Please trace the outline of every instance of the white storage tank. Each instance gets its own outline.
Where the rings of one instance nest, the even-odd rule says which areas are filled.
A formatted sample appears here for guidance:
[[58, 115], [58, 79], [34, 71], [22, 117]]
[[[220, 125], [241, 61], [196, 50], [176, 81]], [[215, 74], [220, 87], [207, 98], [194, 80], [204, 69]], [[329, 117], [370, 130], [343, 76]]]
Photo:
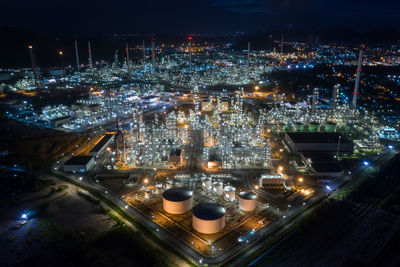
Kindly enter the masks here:
[[256, 201], [257, 195], [252, 192], [246, 192], [244, 191], [239, 193], [239, 208], [244, 211], [249, 212], [254, 211], [256, 207]]
[[150, 199], [152, 194], [152, 190], [150, 189], [145, 189], [144, 194], [144, 198], [146, 199]]
[[171, 189], [173, 186], [173, 181], [169, 179], [167, 179], [165, 187], [167, 189]]
[[204, 177], [201, 179], [202, 185], [202, 187], [205, 188], [203, 189], [207, 191], [211, 190], [212, 186], [212, 178], [208, 177]]
[[155, 192], [156, 194], [160, 194], [162, 192], [163, 186], [161, 183], [157, 183], [155, 186]]
[[186, 212], [192, 209], [192, 200], [193, 192], [189, 190], [182, 188], [172, 188], [165, 190], [163, 193], [163, 209], [167, 212], [171, 214], [181, 214]]
[[173, 184], [173, 187], [182, 187], [183, 185], [183, 183], [181, 181], [175, 180]]
[[217, 233], [223, 230], [225, 226], [225, 214], [226, 212], [224, 207], [220, 205], [213, 203], [202, 203], [198, 205], [193, 209], [193, 213], [192, 224], [194, 229], [199, 232], [205, 234], [212, 234]]
[[230, 201], [234, 201], [235, 199], [235, 189], [236, 191], [235, 187], [231, 186], [225, 186], [224, 191], [224, 196], [225, 200]]
[[213, 183], [213, 192], [218, 195], [222, 195], [223, 193], [223, 183], [218, 181], [217, 181]]

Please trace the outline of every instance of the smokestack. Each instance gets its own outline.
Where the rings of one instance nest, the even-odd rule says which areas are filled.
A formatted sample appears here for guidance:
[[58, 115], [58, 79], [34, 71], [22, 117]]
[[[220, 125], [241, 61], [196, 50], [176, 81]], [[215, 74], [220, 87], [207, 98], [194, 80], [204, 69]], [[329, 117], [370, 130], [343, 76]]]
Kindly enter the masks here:
[[316, 105], [318, 100], [319, 90], [318, 88], [314, 88], [313, 93], [312, 109], [311, 111], [313, 115], [315, 113]]
[[283, 34], [281, 37], [281, 50], [280, 52], [282, 55], [283, 51]]
[[155, 49], [155, 43], [153, 39], [151, 43], [152, 49], [152, 65], [154, 69], [156, 67], [156, 63], [155, 58], [156, 55], [155, 52], [156, 54]]
[[29, 48], [31, 63], [33, 71], [35, 82], [36, 83], [37, 83], [39, 79], [39, 75], [33, 51], [33, 47], [34, 46], [30, 45], [27, 47]]
[[357, 106], [357, 97], [359, 94], [359, 87], [361, 71], [362, 64], [363, 50], [365, 47], [366, 46], [362, 44], [359, 50], [359, 55], [357, 68], [356, 73], [356, 78], [354, 90], [353, 94], [353, 98], [352, 102], [353, 108], [356, 108]]
[[146, 61], [146, 57], [145, 44], [145, 40], [143, 40], [142, 51], [143, 49], [143, 65], [145, 65]]
[[332, 97], [331, 112], [333, 113], [336, 107], [337, 101], [338, 95], [339, 97], [340, 84], [336, 84], [333, 88], [332, 93]]
[[93, 67], [92, 63], [92, 59], [91, 48], [90, 41], [88, 41], [88, 52], [89, 56], [88, 60], [89, 68], [92, 69]]
[[76, 59], [77, 71], [81, 70], [80, 69], [79, 65], [79, 59], [78, 50], [77, 41], [76, 39], [74, 40], [75, 46]]
[[189, 58], [190, 56], [189, 60], [190, 66], [190, 70], [192, 70], [192, 54], [191, 43], [192, 37], [190, 36], [188, 37], [189, 45]]
[[127, 42], [126, 44], [126, 65], [128, 73], [130, 74], [130, 66], [129, 51], [129, 47]]
[[114, 57], [114, 62], [115, 66], [117, 66], [119, 62], [118, 57], [118, 50], [115, 50]]
[[247, 52], [248, 50], [247, 62], [247, 66], [249, 69], [250, 63], [250, 41], [248, 41], [248, 47]]
[[272, 49], [272, 34], [269, 34], [269, 42], [268, 46], [269, 44], [269, 49], [268, 49], [271, 53]]

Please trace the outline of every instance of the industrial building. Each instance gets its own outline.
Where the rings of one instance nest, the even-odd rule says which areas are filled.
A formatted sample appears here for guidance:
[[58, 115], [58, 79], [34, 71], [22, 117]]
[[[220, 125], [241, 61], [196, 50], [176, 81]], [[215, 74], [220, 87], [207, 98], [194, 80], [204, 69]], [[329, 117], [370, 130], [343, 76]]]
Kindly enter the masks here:
[[329, 154], [323, 153], [302, 153], [301, 156], [302, 160], [306, 166], [308, 166], [312, 173], [313, 173], [318, 176], [322, 176], [337, 177], [342, 176], [344, 172], [343, 168], [339, 166]]
[[354, 144], [343, 135], [339, 133], [325, 132], [286, 132], [285, 135], [284, 140], [289, 149], [293, 152], [315, 152], [348, 153], [352, 153], [353, 151]]
[[112, 141], [112, 140], [114, 136], [113, 134], [106, 134], [106, 135], [102, 137], [102, 138], [89, 153], [90, 156], [98, 157], [107, 147]]
[[225, 212], [226, 214], [225, 208], [220, 205], [213, 203], [202, 203], [198, 205], [193, 209], [193, 217], [192, 224], [194, 229], [199, 232], [205, 234], [212, 234], [217, 233], [223, 230], [225, 226]]
[[94, 158], [95, 157], [89, 156], [74, 156], [64, 163], [63, 167], [63, 171], [68, 172], [86, 172], [92, 168], [95, 163]]
[[171, 188], [164, 191], [163, 196], [163, 210], [171, 214], [181, 214], [186, 212], [192, 209], [192, 200], [193, 192], [189, 190], [182, 188]]

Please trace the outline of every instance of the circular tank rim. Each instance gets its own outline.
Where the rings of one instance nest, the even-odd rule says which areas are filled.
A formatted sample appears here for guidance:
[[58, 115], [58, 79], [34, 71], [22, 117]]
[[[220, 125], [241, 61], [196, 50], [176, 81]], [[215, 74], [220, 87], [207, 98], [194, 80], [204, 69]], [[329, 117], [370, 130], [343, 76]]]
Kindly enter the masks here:
[[168, 189], [163, 192], [163, 198], [170, 201], [175, 202], [179, 202], [187, 200], [193, 197], [193, 192], [184, 188], [174, 187], [169, 189]]
[[218, 204], [212, 203], [201, 203], [194, 207], [192, 211], [192, 212], [194, 216], [200, 219], [209, 221], [210, 220], [216, 220], [224, 216], [225, 216], [226, 211], [224, 207]]
[[255, 194], [252, 192], [243, 191], [239, 193], [239, 197], [246, 200], [252, 200], [257, 198], [256, 194]]

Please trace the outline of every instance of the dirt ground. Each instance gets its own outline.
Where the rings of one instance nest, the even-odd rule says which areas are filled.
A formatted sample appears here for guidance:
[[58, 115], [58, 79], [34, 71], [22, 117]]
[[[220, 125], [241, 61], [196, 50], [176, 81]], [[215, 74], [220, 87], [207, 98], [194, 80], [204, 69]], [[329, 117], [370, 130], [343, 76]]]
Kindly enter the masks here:
[[78, 195], [76, 190], [68, 190], [65, 194], [51, 202], [51, 204], [48, 209], [48, 214], [58, 223], [66, 227], [78, 230], [86, 233], [86, 234], [99, 232], [108, 230], [115, 225], [115, 222], [105, 214], [103, 210], [97, 205], [95, 205], [84, 199]]

